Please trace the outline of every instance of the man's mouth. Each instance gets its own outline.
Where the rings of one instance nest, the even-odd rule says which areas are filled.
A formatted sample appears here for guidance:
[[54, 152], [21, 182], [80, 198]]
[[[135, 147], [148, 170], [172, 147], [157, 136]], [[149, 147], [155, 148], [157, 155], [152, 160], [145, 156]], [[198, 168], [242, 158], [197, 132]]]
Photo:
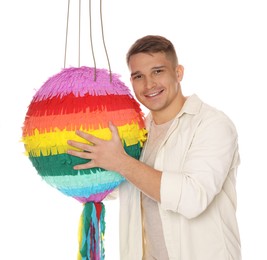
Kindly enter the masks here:
[[145, 94], [145, 97], [151, 98], [159, 95], [164, 91], [162, 90], [158, 90], [160, 91], [156, 91], [151, 93]]

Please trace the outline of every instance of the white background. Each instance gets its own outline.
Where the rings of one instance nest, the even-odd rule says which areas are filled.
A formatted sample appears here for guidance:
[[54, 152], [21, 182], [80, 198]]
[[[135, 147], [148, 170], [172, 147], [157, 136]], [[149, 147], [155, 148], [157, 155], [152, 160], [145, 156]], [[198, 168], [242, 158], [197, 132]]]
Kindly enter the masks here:
[[[266, 138], [267, 129], [266, 124], [267, 51], [266, 29], [267, 21], [265, 1], [255, 0], [194, 0], [134, 0], [103, 0], [103, 16], [105, 39], [113, 72], [121, 74], [123, 80], [130, 88], [128, 71], [125, 61], [125, 54], [132, 43], [138, 38], [147, 34], [159, 34], [167, 37], [175, 44], [180, 62], [185, 68], [185, 75], [182, 85], [185, 96], [196, 93], [206, 102], [224, 111], [235, 123], [239, 133], [241, 161], [237, 179], [238, 201], [238, 216], [244, 260], [267, 260], [266, 246], [267, 218], [266, 207], [267, 203]], [[1, 160], [0, 181], [0, 236], [1, 240], [0, 259], [76, 260], [78, 246], [77, 235], [79, 218], [82, 210], [81, 204], [51, 188], [40, 179], [30, 162], [23, 154], [24, 148], [20, 141], [21, 129], [28, 106], [36, 90], [51, 76], [59, 72], [63, 69], [67, 4], [67, 0], [0, 0], [0, 76], [1, 84], [0, 107]], [[107, 260], [118, 260], [118, 207], [116, 201], [105, 203], [107, 210], [106, 220], [107, 224], [105, 245]], [[78, 38], [77, 6], [78, 0], [71, 0], [70, 29], [67, 66], [77, 66], [78, 52], [77, 46]], [[92, 0], [93, 12], [93, 36], [98, 68], [107, 68], [99, 22], [99, 0]], [[87, 15], [83, 13], [82, 32], [81, 65], [93, 66], [88, 37]], [[87, 0], [82, 0], [83, 12], [88, 10]]]

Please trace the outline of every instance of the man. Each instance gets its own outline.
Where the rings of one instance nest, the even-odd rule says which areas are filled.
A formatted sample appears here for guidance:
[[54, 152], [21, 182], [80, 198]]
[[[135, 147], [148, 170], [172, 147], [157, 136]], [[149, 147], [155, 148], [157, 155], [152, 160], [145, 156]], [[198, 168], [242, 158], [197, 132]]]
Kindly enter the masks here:
[[148, 131], [148, 138], [139, 161], [126, 154], [122, 146], [116, 127], [110, 122], [110, 129], [112, 133], [112, 140], [105, 141], [79, 131], [77, 134], [94, 145], [89, 145], [72, 141], [68, 144], [87, 152], [69, 151], [70, 154], [92, 160], [84, 165], [76, 165], [75, 169], [81, 169], [93, 167], [99, 167], [118, 172], [128, 180], [120, 186], [120, 240], [121, 260], [149, 260], [153, 259], [164, 260], [170, 259], [185, 260], [241, 260], [239, 232], [236, 217], [236, 193], [235, 186], [237, 169], [239, 164], [238, 139], [235, 127], [229, 118], [223, 113], [202, 102], [196, 94], [186, 98], [182, 93], [181, 84], [184, 72], [183, 66], [179, 64], [173, 43], [161, 36], [146, 36], [134, 42], [127, 54], [127, 62], [131, 75], [131, 81], [136, 98], [150, 111], [146, 119], [146, 124]]

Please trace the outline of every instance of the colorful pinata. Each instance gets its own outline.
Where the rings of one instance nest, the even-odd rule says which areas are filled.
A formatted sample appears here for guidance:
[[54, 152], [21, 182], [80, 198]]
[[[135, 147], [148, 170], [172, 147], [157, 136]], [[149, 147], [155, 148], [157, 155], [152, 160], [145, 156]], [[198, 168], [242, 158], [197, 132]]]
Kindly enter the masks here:
[[80, 242], [79, 259], [104, 259], [103, 237], [105, 228], [104, 216], [105, 210], [103, 202], [104, 198], [124, 181], [123, 177], [117, 173], [98, 168], [77, 171], [73, 169], [74, 165], [84, 163], [85, 160], [67, 154], [67, 150], [72, 148], [67, 144], [67, 140], [83, 141], [74, 132], [78, 129], [103, 139], [109, 140], [111, 135], [108, 124], [111, 120], [117, 127], [126, 152], [138, 160], [144, 142], [146, 138], [143, 116], [139, 105], [131, 94], [129, 89], [119, 79], [119, 75], [111, 74], [106, 70], [87, 67], [65, 69], [48, 79], [36, 93], [28, 108], [24, 123], [22, 140], [25, 146], [26, 153], [40, 176], [49, 184], [63, 193], [76, 199], [84, 204], [84, 209], [81, 216], [80, 229]]

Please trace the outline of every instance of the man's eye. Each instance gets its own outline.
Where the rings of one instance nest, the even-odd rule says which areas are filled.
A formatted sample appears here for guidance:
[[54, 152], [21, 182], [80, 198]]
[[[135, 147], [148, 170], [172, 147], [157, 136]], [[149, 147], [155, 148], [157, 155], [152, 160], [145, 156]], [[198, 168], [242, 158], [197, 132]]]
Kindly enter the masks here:
[[135, 80], [136, 79], [141, 79], [142, 77], [142, 75], [136, 75], [132, 78]]
[[160, 69], [158, 69], [154, 71], [155, 74], [159, 74], [164, 70]]

